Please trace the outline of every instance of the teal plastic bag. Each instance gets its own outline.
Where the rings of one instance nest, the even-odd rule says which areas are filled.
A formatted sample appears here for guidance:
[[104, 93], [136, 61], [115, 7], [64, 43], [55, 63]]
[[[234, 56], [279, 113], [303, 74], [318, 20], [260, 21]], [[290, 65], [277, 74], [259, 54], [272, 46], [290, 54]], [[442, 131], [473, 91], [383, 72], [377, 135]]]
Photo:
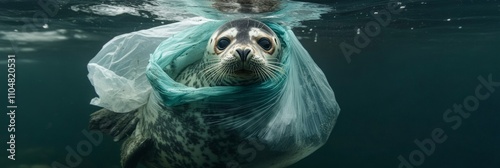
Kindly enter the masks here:
[[317, 66], [289, 28], [273, 23], [266, 23], [280, 38], [283, 48], [283, 56], [282, 61], [285, 71], [280, 78], [249, 86], [221, 86], [194, 88], [188, 87], [173, 80], [185, 67], [202, 58], [207, 44], [211, 34], [205, 32], [214, 32], [224, 21], [213, 21], [183, 31], [162, 42], [151, 57], [147, 70], [147, 76], [157, 96], [165, 106], [173, 107], [188, 104], [194, 104], [209, 109], [205, 117], [218, 116], [214, 119], [209, 119], [210, 123], [221, 126], [228, 130], [235, 130], [244, 137], [251, 138], [255, 137], [276, 149], [281, 150], [308, 147], [319, 147], [326, 141], [333, 127], [340, 109], [336, 103], [334, 94], [323, 73]]

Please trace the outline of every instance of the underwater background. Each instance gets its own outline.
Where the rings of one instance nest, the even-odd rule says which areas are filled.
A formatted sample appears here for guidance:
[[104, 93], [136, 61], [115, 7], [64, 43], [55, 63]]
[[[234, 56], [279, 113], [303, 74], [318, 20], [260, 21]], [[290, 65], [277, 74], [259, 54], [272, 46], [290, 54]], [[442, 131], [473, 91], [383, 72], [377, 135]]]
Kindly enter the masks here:
[[[500, 168], [500, 0], [423, 0], [399, 1], [377, 0], [354, 1], [346, 0], [331, 1], [309, 0], [332, 7], [332, 11], [323, 15], [321, 20], [302, 22], [303, 27], [294, 28], [295, 33], [329, 80], [341, 109], [339, 117], [328, 142], [316, 152], [290, 167], [296, 168], [309, 167], [326, 168], [389, 167], [468, 168], [473, 167]], [[67, 165], [67, 155], [84, 143], [91, 142], [86, 134], [90, 114], [100, 108], [89, 105], [90, 100], [97, 96], [87, 77], [87, 64], [107, 41], [118, 35], [170, 23], [177, 17], [174, 12], [162, 8], [160, 1], [153, 0], [105, 1], [76, 0], [70, 1], [0, 0], [0, 71], [4, 86], [0, 93], [4, 97], [0, 103], [3, 113], [0, 118], [1, 168], [49, 168], [55, 162]], [[120, 143], [116, 143], [108, 136], [104, 136], [102, 142], [92, 146], [89, 153], [74, 161], [74, 167], [91, 168], [119, 168]], [[16, 54], [16, 106], [15, 161], [8, 159], [9, 123], [7, 96], [7, 58], [9, 54]], [[41, 13], [45, 10], [40, 4], [57, 2], [60, 6], [44, 20]], [[387, 14], [388, 4], [395, 4], [401, 8], [400, 12]], [[34, 17], [43, 18], [32, 24]]]

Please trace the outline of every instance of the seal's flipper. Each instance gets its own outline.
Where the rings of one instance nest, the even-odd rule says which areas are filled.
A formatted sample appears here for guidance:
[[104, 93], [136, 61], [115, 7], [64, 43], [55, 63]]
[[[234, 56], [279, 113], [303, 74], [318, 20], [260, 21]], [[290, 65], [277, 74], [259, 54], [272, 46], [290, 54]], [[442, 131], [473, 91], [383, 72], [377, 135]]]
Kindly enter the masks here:
[[123, 143], [121, 153], [121, 163], [123, 168], [136, 168], [138, 164], [141, 160], [151, 148], [153, 145], [153, 141], [150, 139], [140, 136], [142, 137], [132, 137], [128, 139]]
[[89, 125], [89, 129], [94, 130], [98, 130], [104, 133], [112, 136], [114, 141], [119, 141], [132, 134], [131, 133], [135, 130], [138, 120], [135, 115], [137, 110], [127, 113], [116, 113], [112, 111], [106, 109], [102, 109], [91, 114], [90, 122]]

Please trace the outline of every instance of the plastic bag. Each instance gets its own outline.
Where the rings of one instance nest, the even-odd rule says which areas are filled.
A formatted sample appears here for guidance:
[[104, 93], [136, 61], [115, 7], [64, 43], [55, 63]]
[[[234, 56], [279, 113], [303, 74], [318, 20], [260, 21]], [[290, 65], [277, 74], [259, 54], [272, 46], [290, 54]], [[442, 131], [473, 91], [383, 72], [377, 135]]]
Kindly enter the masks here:
[[[218, 21], [212, 21], [177, 34], [166, 40], [160, 45], [152, 56], [147, 71], [147, 76], [158, 96], [152, 98], [159, 99], [163, 105], [171, 107], [188, 104], [193, 104], [209, 109], [205, 116], [206, 120], [212, 124], [221, 126], [227, 130], [236, 130], [242, 137], [251, 138], [256, 137], [276, 150], [287, 150], [304, 148], [304, 146], [319, 147], [326, 141], [332, 129], [340, 109], [336, 102], [334, 94], [324, 75], [314, 62], [308, 53], [302, 46], [290, 29], [274, 23], [267, 23], [268, 26], [276, 32], [283, 44], [283, 56], [282, 63], [286, 72], [276, 80], [269, 80], [262, 83], [248, 86], [221, 86], [194, 88], [183, 85], [173, 80], [181, 70], [202, 57], [211, 34], [205, 32], [213, 32], [224, 22]], [[217, 116], [210, 120], [211, 116]]]

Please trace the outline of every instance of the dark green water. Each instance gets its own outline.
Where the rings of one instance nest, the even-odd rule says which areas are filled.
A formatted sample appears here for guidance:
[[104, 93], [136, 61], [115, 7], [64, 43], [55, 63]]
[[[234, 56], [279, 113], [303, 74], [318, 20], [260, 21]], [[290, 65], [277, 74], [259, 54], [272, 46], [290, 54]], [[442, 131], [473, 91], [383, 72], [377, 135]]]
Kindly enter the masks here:
[[[335, 10], [323, 16], [322, 20], [304, 22], [305, 28], [295, 28], [296, 34], [326, 75], [336, 94], [337, 100], [342, 110], [328, 143], [316, 152], [291, 167], [355, 168], [360, 167], [398, 167], [404, 159], [414, 167], [443, 168], [500, 168], [500, 86], [482, 87], [478, 93], [490, 96], [477, 100], [476, 87], [482, 83], [479, 78], [500, 82], [500, 1], [460, 1], [456, 0], [402, 1], [403, 11], [398, 14], [391, 14], [391, 19], [387, 26], [380, 27], [378, 35], [371, 37], [366, 47], [358, 47], [360, 52], [352, 54], [348, 62], [340, 47], [342, 43], [354, 46], [358, 27], [363, 34], [367, 23], [376, 20], [372, 13], [386, 8], [388, 1], [311, 1], [326, 4]], [[48, 168], [54, 161], [64, 163], [68, 152], [67, 147], [75, 149], [80, 142], [89, 140], [82, 132], [86, 129], [90, 113], [100, 108], [89, 105], [89, 100], [97, 95], [87, 78], [86, 64], [101, 48], [106, 42], [117, 35], [169, 23], [168, 21], [155, 20], [155, 16], [147, 11], [141, 11], [150, 18], [126, 14], [114, 16], [107, 16], [72, 10], [73, 6], [102, 3], [83, 1], [66, 1], [56, 15], [48, 17], [46, 29], [41, 23], [36, 30], [23, 31], [24, 20], [32, 19], [35, 13], [44, 10], [33, 1], [0, 1], [0, 48], [3, 83], [7, 84], [7, 54], [16, 54], [16, 72], [16, 161], [7, 159], [8, 116], [4, 114], [0, 120], [1, 155], [0, 167], [13, 168]], [[119, 167], [119, 144], [112, 142], [111, 137], [105, 136], [102, 143], [92, 147], [91, 153], [82, 157], [78, 168], [108, 168]], [[464, 107], [464, 113], [446, 112], [456, 104], [463, 105], [465, 99], [471, 112]], [[0, 104], [3, 112], [7, 112], [6, 87], [0, 93], [4, 97]], [[114, 2], [132, 7], [143, 1]], [[418, 147], [420, 142], [425, 143], [424, 147]], [[104, 4], [114, 4], [106, 0]]]

